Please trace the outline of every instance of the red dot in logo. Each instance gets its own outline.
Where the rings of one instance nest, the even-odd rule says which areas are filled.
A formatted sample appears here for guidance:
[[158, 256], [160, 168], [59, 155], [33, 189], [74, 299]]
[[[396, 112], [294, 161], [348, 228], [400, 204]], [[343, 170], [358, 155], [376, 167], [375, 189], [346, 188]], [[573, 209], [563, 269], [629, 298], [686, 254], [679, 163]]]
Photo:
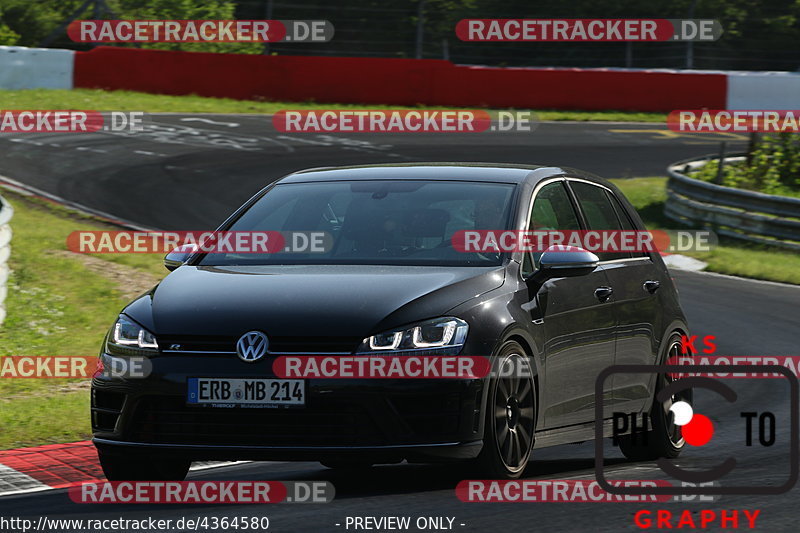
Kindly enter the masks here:
[[706, 416], [701, 414], [695, 413], [690, 421], [681, 428], [682, 436], [688, 444], [695, 446], [702, 446], [709, 442], [713, 435], [714, 431], [713, 425], [710, 419]]

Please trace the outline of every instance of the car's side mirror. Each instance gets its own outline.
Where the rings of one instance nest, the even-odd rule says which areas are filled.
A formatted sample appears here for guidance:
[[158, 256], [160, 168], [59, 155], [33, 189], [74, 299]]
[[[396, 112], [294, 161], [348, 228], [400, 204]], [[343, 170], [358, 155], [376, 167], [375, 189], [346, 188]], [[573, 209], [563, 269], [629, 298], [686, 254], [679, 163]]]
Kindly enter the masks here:
[[594, 271], [599, 263], [599, 258], [594, 254], [580, 247], [566, 246], [553, 246], [544, 251], [539, 260], [539, 268], [533, 277], [539, 281], [543, 281], [552, 277], [570, 277], [586, 275]]
[[164, 256], [164, 265], [168, 270], [173, 271], [186, 262], [192, 254], [194, 254], [198, 249], [197, 245], [192, 243], [188, 243], [179, 246]]

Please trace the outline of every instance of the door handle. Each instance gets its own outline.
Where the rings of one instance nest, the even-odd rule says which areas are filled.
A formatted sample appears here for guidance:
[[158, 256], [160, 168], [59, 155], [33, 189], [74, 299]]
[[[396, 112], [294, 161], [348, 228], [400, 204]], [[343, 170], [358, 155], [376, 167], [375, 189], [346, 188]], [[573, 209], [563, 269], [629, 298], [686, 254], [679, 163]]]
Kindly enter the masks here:
[[660, 282], [656, 280], [648, 280], [643, 283], [643, 289], [651, 294], [655, 293], [659, 288], [660, 286]]
[[613, 293], [612, 287], [602, 286], [595, 289], [594, 293], [596, 298], [601, 302], [606, 302], [610, 298]]

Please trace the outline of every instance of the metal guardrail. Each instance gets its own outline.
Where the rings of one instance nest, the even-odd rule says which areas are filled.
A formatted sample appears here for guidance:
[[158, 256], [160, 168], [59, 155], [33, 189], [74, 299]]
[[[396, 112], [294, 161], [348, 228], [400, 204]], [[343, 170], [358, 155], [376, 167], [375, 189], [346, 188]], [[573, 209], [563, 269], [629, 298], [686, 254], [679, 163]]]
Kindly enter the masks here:
[[2, 325], [6, 315], [4, 303], [7, 293], [7, 282], [10, 272], [8, 265], [8, 261], [10, 254], [10, 243], [12, 235], [12, 231], [10, 225], [10, 221], [13, 215], [13, 210], [10, 204], [0, 195], [0, 325]]
[[[680, 161], [668, 167], [667, 199], [664, 214], [674, 221], [709, 227], [719, 234], [739, 239], [791, 249], [800, 250], [800, 199], [766, 194], [727, 187], [691, 178], [684, 174], [688, 169], [720, 158], [714, 155]], [[741, 158], [742, 154], [737, 154], [725, 160]]]

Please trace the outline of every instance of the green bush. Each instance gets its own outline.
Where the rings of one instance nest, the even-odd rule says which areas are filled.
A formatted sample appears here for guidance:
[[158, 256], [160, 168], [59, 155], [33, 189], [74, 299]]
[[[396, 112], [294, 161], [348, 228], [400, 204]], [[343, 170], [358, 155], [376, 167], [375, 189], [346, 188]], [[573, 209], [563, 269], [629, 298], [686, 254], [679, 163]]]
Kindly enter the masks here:
[[772, 194], [800, 197], [800, 137], [793, 133], [781, 133], [774, 135], [766, 135], [755, 142], [745, 162], [725, 163], [721, 179], [717, 181], [718, 163], [713, 161], [701, 167], [690, 175], [695, 178], [716, 183], [721, 185]]

